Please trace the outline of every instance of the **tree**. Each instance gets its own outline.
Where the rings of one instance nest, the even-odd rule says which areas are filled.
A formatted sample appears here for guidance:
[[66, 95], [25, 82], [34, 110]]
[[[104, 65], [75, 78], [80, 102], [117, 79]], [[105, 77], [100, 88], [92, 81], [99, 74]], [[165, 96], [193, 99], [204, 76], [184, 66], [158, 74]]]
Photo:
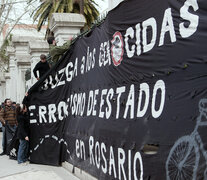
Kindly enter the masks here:
[[94, 0], [44, 0], [40, 5], [34, 12], [33, 17], [34, 21], [38, 20], [37, 30], [40, 31], [42, 26], [47, 22], [48, 22], [48, 26], [49, 28], [49, 24], [52, 13], [82, 13], [86, 19], [87, 24], [86, 25], [87, 28], [89, 28], [92, 24], [94, 20], [96, 20], [99, 15], [99, 13], [95, 6], [98, 6], [95, 2]]
[[[11, 37], [12, 30], [14, 29], [17, 24], [19, 24], [23, 17], [31, 11], [31, 9], [34, 9], [34, 6], [35, 0], [0, 0], [0, 71], [8, 71], [8, 62], [9, 60], [7, 56], [6, 55], [6, 48], [9, 44]], [[21, 7], [21, 11], [20, 9]]]

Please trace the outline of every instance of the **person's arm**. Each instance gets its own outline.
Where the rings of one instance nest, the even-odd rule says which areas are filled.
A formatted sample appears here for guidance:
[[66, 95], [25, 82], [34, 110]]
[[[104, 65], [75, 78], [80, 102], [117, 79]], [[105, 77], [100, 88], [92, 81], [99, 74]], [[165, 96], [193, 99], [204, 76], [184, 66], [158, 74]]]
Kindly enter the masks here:
[[26, 140], [25, 138], [29, 136], [28, 135], [25, 129], [24, 122], [25, 124], [24, 120], [25, 122], [25, 118], [22, 116], [17, 116], [18, 126], [20, 133], [24, 138]]
[[0, 112], [0, 120], [3, 126], [5, 125], [4, 115], [5, 113], [4, 109], [2, 108]]
[[47, 61], [47, 67], [48, 65], [47, 70], [48, 72], [50, 69], [51, 68], [49, 63]]
[[71, 44], [71, 40], [68, 41], [61, 46], [51, 46], [49, 54], [51, 55], [52, 61], [53, 62], [55, 62], [56, 63], [62, 56], [69, 48]]

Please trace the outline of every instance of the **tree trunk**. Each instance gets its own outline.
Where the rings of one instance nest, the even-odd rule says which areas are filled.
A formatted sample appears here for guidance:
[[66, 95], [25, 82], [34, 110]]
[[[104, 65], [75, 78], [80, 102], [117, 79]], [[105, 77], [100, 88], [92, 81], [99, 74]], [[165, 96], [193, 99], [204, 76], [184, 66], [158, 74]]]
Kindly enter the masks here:
[[80, 0], [80, 13], [83, 14], [84, 14], [84, 0]]
[[73, 3], [78, 3], [80, 8], [80, 14], [84, 14], [84, 0], [73, 0]]

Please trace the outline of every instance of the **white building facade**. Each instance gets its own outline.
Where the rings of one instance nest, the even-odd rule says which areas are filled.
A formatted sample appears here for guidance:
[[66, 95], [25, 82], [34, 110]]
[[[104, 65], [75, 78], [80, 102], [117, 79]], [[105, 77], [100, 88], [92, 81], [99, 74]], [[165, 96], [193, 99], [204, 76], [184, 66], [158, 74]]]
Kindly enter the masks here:
[[[37, 82], [37, 81], [33, 74], [33, 69], [40, 59], [40, 55], [43, 54], [47, 55], [49, 52], [49, 46], [45, 39], [45, 28], [42, 32], [38, 32], [33, 26], [22, 27], [20, 24], [15, 30], [14, 28], [12, 39], [10, 44], [7, 48], [7, 54], [9, 58], [9, 65], [8, 72], [0, 71], [0, 102], [3, 102], [6, 98], [10, 98], [14, 102], [21, 103], [27, 91], [33, 84]], [[68, 40], [79, 33], [80, 33], [80, 28], [84, 26], [85, 22], [83, 15], [66, 13], [62, 14], [56, 14], [56, 13], [52, 15], [50, 28], [54, 33], [55, 39], [57, 39], [60, 45], [61, 45]], [[25, 79], [25, 73], [30, 70], [31, 74], [31, 79], [27, 81]]]
[[[31, 68], [31, 56], [29, 52], [29, 43], [30, 41], [39, 40], [44, 40], [45, 27], [41, 32], [37, 32], [37, 31], [34, 25], [16, 25], [13, 31], [12, 32], [12, 38], [9, 46], [7, 47], [6, 52], [9, 58], [8, 72], [1, 71], [0, 74], [0, 102], [4, 102], [4, 99], [9, 98], [13, 101], [20, 103], [21, 103], [26, 91], [26, 87], [25, 74], [27, 70]], [[9, 31], [11, 29], [10, 28], [7, 24], [5, 31]]]

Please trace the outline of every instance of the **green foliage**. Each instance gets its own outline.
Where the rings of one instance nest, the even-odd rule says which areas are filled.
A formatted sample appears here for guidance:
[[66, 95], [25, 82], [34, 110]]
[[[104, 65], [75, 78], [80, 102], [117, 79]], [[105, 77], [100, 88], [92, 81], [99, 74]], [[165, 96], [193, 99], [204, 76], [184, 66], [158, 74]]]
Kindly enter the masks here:
[[27, 81], [31, 79], [31, 69], [27, 69], [25, 75], [25, 80]]
[[[44, 0], [40, 5], [33, 13], [32, 15], [34, 21], [38, 20], [37, 30], [40, 31], [42, 26], [47, 22], [48, 22], [48, 27], [51, 17], [52, 13], [80, 13], [81, 10], [80, 3], [81, 0]], [[95, 5], [97, 5], [94, 0], [83, 0], [83, 14], [85, 18], [87, 23], [85, 28], [87, 28], [89, 29], [94, 21], [98, 18], [99, 14], [98, 10], [96, 9]]]
[[[1, 64], [6, 65], [7, 65], [7, 68], [9, 64], [9, 58], [7, 54], [6, 56], [6, 49], [9, 44], [9, 43], [11, 40], [11, 36], [9, 36], [9, 38], [4, 40], [4, 41], [1, 47], [0, 52], [0, 56]], [[8, 71], [8, 69], [8, 68], [4, 70], [7, 71]]]

